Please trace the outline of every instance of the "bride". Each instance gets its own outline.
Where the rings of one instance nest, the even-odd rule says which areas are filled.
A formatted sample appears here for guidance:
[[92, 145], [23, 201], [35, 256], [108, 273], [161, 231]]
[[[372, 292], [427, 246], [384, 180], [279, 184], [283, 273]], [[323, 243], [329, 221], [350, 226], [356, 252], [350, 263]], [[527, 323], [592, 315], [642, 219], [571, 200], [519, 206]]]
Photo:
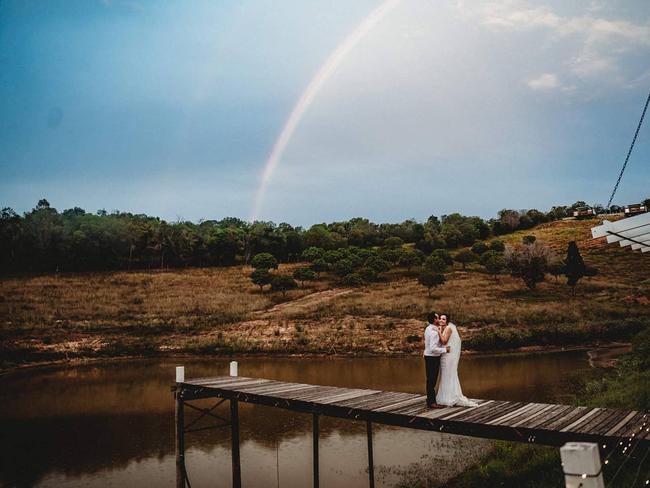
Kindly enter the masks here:
[[437, 395], [437, 403], [442, 405], [451, 406], [459, 406], [474, 407], [479, 405], [463, 395], [457, 371], [461, 349], [461, 340], [455, 325], [449, 321], [448, 315], [444, 314], [440, 316], [440, 324], [441, 330], [440, 339], [442, 343], [450, 346], [450, 352], [446, 354], [441, 355], [441, 364], [440, 381]]

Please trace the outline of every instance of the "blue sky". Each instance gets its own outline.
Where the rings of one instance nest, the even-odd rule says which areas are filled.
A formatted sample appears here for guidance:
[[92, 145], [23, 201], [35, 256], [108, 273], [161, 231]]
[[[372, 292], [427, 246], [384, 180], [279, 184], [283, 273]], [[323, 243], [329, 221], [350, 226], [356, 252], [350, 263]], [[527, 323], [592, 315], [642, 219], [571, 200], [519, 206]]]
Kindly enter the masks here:
[[[303, 225], [361, 216], [385, 222], [458, 211], [490, 218], [501, 208], [541, 208], [581, 200], [606, 204], [650, 88], [650, 2], [643, 0], [592, 1], [460, 0], [393, 0], [393, 7], [357, 41], [337, 65], [302, 116], [268, 182], [257, 217]], [[249, 2], [112, 0], [4, 1], [0, 5], [0, 204], [23, 212], [45, 196], [56, 208], [116, 209], [191, 220], [229, 216], [249, 218], [267, 158], [299, 98], [328, 57], [382, 1], [253, 1]], [[642, 129], [615, 203], [631, 203], [650, 196], [650, 126]]]

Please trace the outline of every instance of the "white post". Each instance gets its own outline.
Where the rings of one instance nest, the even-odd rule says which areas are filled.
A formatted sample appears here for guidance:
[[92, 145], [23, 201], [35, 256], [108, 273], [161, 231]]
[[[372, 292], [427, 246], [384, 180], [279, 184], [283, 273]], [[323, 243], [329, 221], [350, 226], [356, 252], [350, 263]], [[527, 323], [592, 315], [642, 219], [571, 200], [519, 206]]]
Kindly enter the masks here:
[[176, 369], [176, 381], [177, 383], [181, 383], [185, 381], [185, 376], [184, 367], [182, 366], [177, 366]]
[[598, 445], [594, 443], [580, 442], [569, 442], [560, 448], [561, 459], [565, 478], [566, 488], [604, 488], [604, 483], [601, 468], [601, 463]]
[[234, 377], [238, 376], [238, 363], [235, 361], [231, 361], [230, 364], [230, 376], [234, 376]]

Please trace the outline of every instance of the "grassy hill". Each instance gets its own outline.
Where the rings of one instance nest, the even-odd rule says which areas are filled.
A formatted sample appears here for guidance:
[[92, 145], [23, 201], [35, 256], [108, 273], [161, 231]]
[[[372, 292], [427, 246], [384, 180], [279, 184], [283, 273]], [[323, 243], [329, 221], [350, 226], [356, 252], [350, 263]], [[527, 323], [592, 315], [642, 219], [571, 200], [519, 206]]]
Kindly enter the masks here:
[[[590, 228], [599, 224], [596, 220], [554, 222], [502, 237], [506, 243], [519, 243], [524, 235], [534, 235], [563, 257], [569, 240], [576, 240], [587, 264], [600, 270], [599, 276], [582, 280], [574, 297], [564, 282], [550, 277], [535, 290], [527, 290], [521, 280], [503, 274], [497, 282], [475, 264], [462, 271], [459, 265], [447, 275], [447, 283], [428, 298], [426, 290], [417, 283], [416, 272], [389, 271], [383, 281], [357, 289], [340, 288], [332, 276], [323, 276], [320, 280], [282, 296], [263, 292], [249, 282], [249, 267], [212, 268], [143, 272], [115, 272], [16, 277], [0, 279], [1, 355], [4, 368], [20, 363], [77, 358], [180, 353], [220, 354], [241, 353], [403, 354], [419, 352], [424, 317], [430, 309], [449, 313], [461, 331], [465, 349], [489, 350], [531, 346], [569, 346], [626, 340], [650, 323], [650, 257], [591, 239]], [[283, 265], [279, 271], [290, 271], [295, 265]]]

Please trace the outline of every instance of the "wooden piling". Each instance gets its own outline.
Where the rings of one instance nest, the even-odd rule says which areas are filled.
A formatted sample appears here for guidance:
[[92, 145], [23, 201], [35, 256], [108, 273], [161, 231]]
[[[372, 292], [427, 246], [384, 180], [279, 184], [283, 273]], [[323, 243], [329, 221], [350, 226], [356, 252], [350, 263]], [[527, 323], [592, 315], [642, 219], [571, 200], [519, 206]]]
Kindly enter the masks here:
[[231, 441], [232, 463], [232, 478], [233, 488], [241, 488], [241, 477], [240, 454], [239, 424], [238, 413], [238, 401], [234, 399], [230, 399], [231, 419], [230, 417], [231, 425]]
[[372, 422], [367, 420], [367, 434], [368, 456], [368, 465], [369, 487], [374, 488], [374, 471], [373, 448], [373, 443]]
[[185, 488], [185, 467], [184, 454], [185, 449], [184, 440], [184, 403], [182, 397], [182, 391], [180, 388], [175, 391], [175, 440], [176, 468], [176, 488]]
[[319, 415], [315, 413], [313, 414], [312, 431], [313, 455], [313, 488], [319, 488]]

